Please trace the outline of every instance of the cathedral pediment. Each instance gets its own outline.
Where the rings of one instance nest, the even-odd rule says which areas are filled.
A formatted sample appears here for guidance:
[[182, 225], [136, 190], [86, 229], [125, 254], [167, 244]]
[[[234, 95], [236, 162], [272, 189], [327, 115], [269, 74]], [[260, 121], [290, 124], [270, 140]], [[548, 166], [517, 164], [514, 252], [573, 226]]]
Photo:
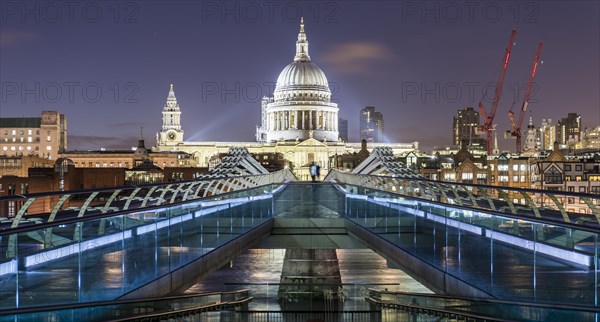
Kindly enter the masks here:
[[322, 147], [326, 147], [327, 145], [322, 142], [317, 140], [313, 138], [309, 138], [301, 142], [296, 145], [297, 147], [301, 146], [305, 146], [316, 147], [314, 146]]

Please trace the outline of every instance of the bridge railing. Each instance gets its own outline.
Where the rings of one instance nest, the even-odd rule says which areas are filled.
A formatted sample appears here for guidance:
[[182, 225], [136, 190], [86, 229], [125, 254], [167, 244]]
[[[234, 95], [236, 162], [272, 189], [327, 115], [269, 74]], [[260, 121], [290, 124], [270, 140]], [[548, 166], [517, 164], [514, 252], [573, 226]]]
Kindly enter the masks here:
[[423, 199], [488, 211], [526, 217], [542, 219], [559, 223], [569, 223], [600, 228], [600, 194], [579, 193], [550, 190], [524, 189], [496, 186], [437, 181], [423, 178], [391, 176], [361, 175], [333, 170], [327, 176], [325, 180], [365, 187]]
[[[0, 309], [103, 300], [112, 300], [186, 265], [267, 222], [273, 215], [273, 195], [280, 191], [293, 176], [283, 173], [249, 178], [222, 178], [208, 185], [211, 189], [201, 198], [183, 198], [185, 192], [174, 190], [172, 200], [166, 203], [138, 205], [127, 208], [123, 206], [129, 200], [124, 200], [118, 210], [104, 213], [88, 213], [84, 216], [69, 216], [55, 217], [53, 221], [36, 224], [22, 225], [0, 231]], [[145, 187], [150, 190], [166, 189], [166, 185]], [[87, 192], [90, 196], [98, 191]], [[35, 199], [41, 196], [28, 196]]]
[[2, 316], [0, 320], [5, 321], [113, 321], [126, 321], [146, 319], [151, 320], [157, 320], [162, 317], [177, 315], [180, 317], [225, 309], [245, 309], [252, 300], [249, 290], [238, 290], [231, 292], [216, 292], [197, 294], [189, 294], [170, 297], [152, 298], [137, 300], [123, 300], [49, 306], [38, 308], [31, 308], [7, 310], [0, 312]]
[[0, 230], [16, 228], [25, 225], [33, 225], [43, 223], [49, 223], [58, 220], [121, 212], [155, 206], [163, 206], [217, 195], [229, 192], [270, 184], [287, 182], [296, 180], [293, 174], [289, 169], [261, 175], [225, 177], [205, 178], [196, 180], [148, 185], [134, 186], [77, 191], [56, 192], [0, 197]]
[[366, 301], [383, 310], [383, 308], [425, 313], [435, 316], [444, 316], [457, 319], [462, 317], [477, 316], [472, 320], [511, 321], [596, 321], [600, 315], [600, 308], [571, 305], [555, 305], [528, 303], [491, 299], [460, 297], [432, 294], [398, 292], [376, 289], [369, 289], [369, 293], [366, 297]]
[[[600, 295], [600, 285], [596, 282], [600, 276], [600, 231], [598, 227], [499, 212], [484, 208], [479, 209], [450, 202], [445, 202], [419, 194], [414, 195], [388, 192], [375, 185], [371, 188], [338, 182], [336, 186], [346, 194], [345, 209], [346, 218], [355, 225], [350, 226], [362, 238], [367, 238], [377, 245], [391, 245], [406, 258], [414, 258], [412, 269], [417, 270], [429, 269], [427, 275], [433, 282], [448, 279], [462, 282], [465, 287], [499, 298], [532, 302], [563, 303], [597, 306]], [[429, 285], [443, 292], [451, 292], [445, 284]]]

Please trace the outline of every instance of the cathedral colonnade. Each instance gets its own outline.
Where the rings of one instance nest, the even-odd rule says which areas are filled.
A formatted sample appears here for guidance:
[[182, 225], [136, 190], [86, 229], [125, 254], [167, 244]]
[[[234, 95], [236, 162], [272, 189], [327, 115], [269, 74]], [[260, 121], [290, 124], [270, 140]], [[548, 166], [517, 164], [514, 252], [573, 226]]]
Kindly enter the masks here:
[[267, 113], [267, 130], [272, 131], [297, 130], [313, 130], [338, 131], [338, 111], [304, 110], [296, 110], [285, 110], [271, 111]]

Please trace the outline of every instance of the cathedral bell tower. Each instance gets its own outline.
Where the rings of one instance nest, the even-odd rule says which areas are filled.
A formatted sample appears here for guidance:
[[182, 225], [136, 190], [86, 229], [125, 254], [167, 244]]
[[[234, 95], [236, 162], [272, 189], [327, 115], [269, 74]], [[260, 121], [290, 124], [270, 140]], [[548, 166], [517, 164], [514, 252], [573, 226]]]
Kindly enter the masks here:
[[183, 142], [183, 135], [184, 133], [181, 127], [181, 121], [180, 123], [181, 113], [180, 108], [174, 93], [173, 84], [171, 84], [169, 93], [162, 112], [162, 126], [161, 130], [157, 135], [157, 145], [160, 146], [176, 145], [179, 143]]

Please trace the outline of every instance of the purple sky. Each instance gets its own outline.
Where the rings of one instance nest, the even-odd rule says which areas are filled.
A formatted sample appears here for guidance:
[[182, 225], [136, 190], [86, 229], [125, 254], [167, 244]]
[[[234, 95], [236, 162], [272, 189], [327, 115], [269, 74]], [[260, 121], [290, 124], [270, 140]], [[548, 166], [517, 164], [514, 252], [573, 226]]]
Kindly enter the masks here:
[[[358, 113], [363, 106], [371, 105], [384, 114], [386, 136], [390, 142], [420, 141], [423, 149], [451, 144], [452, 117], [458, 109], [468, 106], [477, 107], [486, 86], [498, 79], [503, 52], [512, 28], [519, 30], [496, 119], [501, 148], [514, 150], [514, 143], [501, 135], [509, 126], [507, 114], [519, 86], [521, 96], [538, 41], [544, 41], [541, 64], [536, 78], [537, 88], [529, 105], [536, 125], [545, 117], [555, 122], [570, 112], [582, 113], [584, 127], [600, 125], [600, 5], [598, 1], [467, 1], [428, 1], [426, 8], [421, 1], [293, 1], [289, 2], [233, 1], [117, 1], [64, 2], [1, 0], [0, 5], [0, 117], [38, 116], [41, 110], [58, 110], [67, 115], [70, 149], [122, 148], [135, 145], [142, 125], [147, 142], [154, 144], [154, 133], [160, 129], [162, 111], [170, 83], [174, 83], [176, 95], [182, 109], [182, 119], [186, 140], [253, 141], [260, 114], [260, 96], [271, 95], [278, 74], [293, 58], [300, 14], [304, 15], [312, 60], [326, 72], [342, 117], [349, 120], [350, 140], [358, 140]], [[485, 105], [491, 107], [492, 88]]]

